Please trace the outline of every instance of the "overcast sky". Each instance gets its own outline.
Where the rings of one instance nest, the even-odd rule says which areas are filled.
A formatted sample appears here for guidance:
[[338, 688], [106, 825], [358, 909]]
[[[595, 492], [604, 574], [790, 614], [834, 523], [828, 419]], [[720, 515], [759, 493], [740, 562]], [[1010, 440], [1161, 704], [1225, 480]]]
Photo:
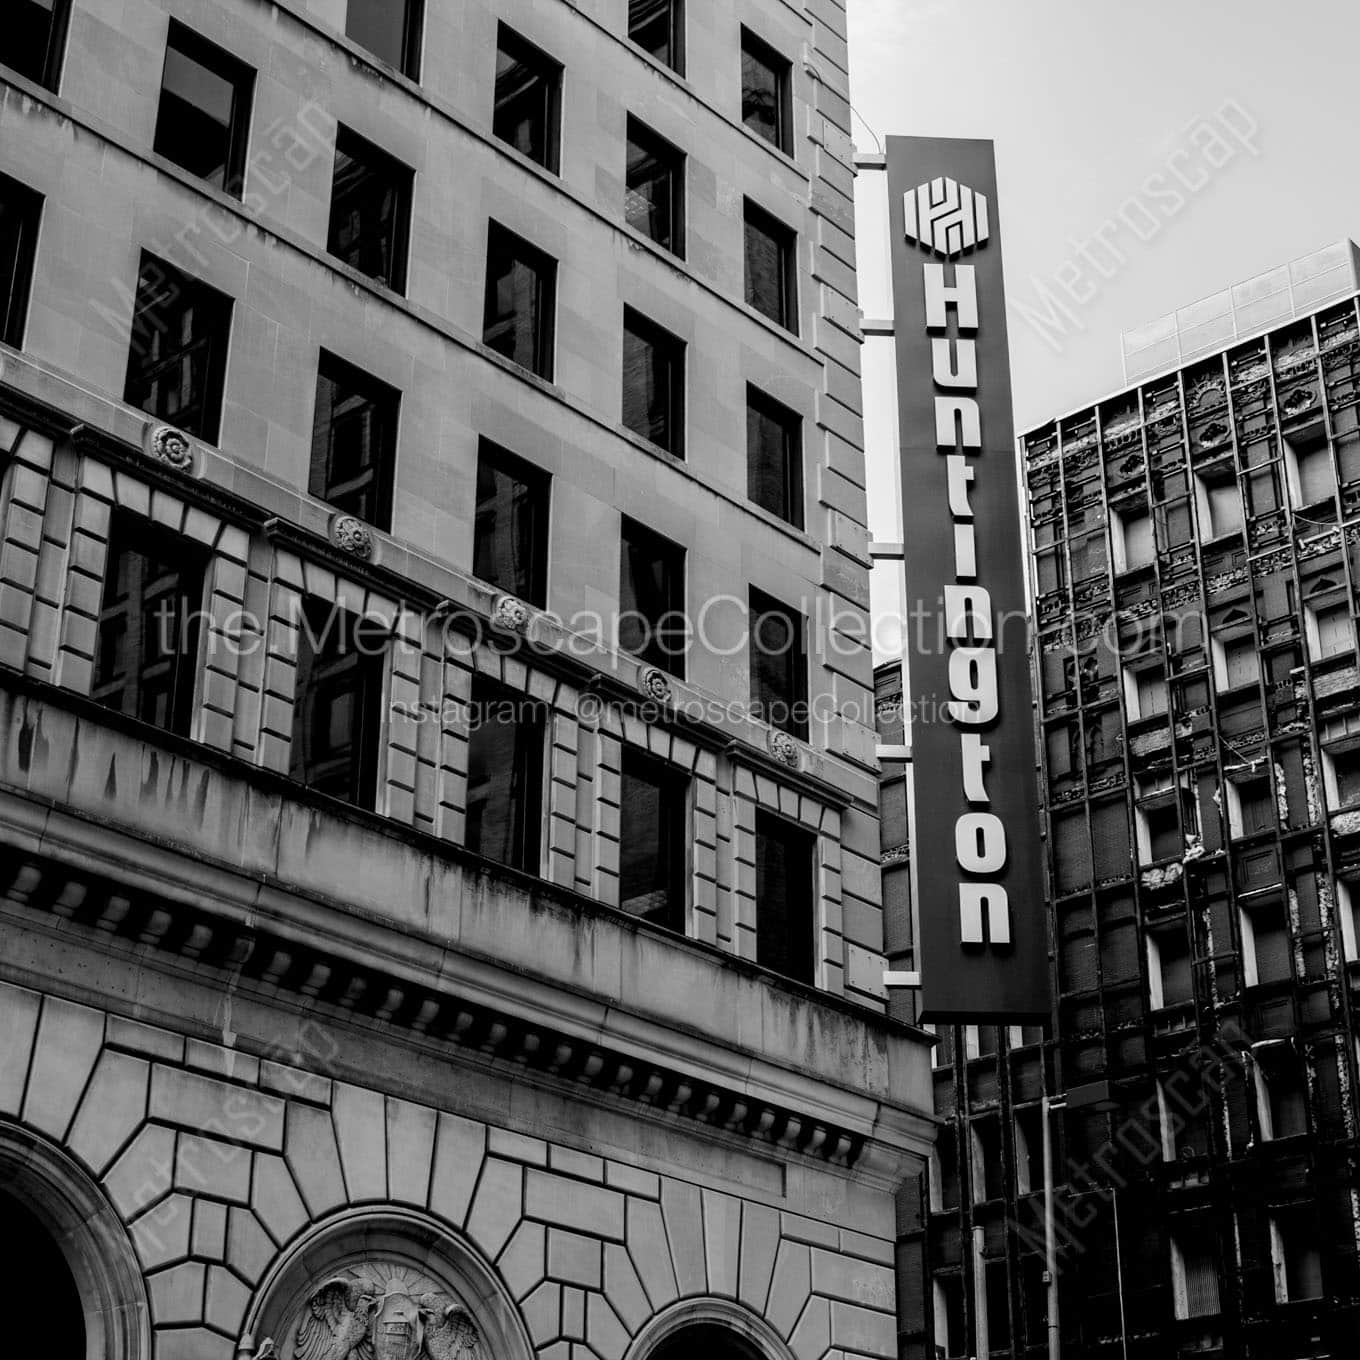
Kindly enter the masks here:
[[[1017, 425], [1022, 430], [1123, 386], [1119, 333], [1342, 237], [1360, 236], [1360, 79], [1356, 70], [1360, 0], [1061, 0], [848, 0], [854, 108], [875, 134], [984, 137], [996, 141]], [[1067, 304], [1050, 324], [1025, 319], [1018, 306], [1042, 315], [1044, 291]], [[872, 269], [876, 246], [861, 219], [862, 261]], [[873, 137], [857, 122], [855, 138], [859, 151], [873, 151]], [[1078, 305], [1060, 286], [1064, 278], [1084, 301]]]

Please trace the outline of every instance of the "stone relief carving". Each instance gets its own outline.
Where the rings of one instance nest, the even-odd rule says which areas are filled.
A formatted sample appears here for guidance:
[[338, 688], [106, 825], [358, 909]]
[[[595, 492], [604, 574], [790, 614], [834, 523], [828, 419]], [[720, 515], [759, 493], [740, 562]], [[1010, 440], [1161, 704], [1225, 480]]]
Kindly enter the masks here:
[[472, 1316], [435, 1281], [410, 1267], [379, 1262], [350, 1267], [324, 1280], [307, 1294], [305, 1302], [278, 1341], [268, 1337], [253, 1351], [247, 1338], [238, 1349], [238, 1356], [253, 1356], [254, 1360], [490, 1360]]
[[331, 525], [331, 538], [335, 546], [366, 561], [372, 557], [374, 543], [373, 536], [368, 526], [354, 516], [340, 515], [334, 518]]
[[160, 426], [155, 429], [150, 438], [150, 451], [152, 456], [181, 472], [190, 472], [193, 467], [193, 452], [191, 443], [181, 431], [169, 426]]

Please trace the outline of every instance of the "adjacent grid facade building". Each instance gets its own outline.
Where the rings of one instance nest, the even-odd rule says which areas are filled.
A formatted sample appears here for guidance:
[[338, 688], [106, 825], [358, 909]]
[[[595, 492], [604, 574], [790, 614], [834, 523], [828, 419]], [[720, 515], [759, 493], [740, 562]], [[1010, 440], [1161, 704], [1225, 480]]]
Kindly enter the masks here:
[[1354, 297], [1301, 315], [1021, 436], [1032, 554], [1054, 1010], [1046, 1038], [1034, 1031], [942, 1030], [935, 1060], [936, 1109], [944, 1122], [929, 1173], [899, 1219], [919, 1288], [903, 1306], [908, 1351], [930, 1356], [1047, 1355], [1042, 1198], [1042, 1095], [1067, 1106], [1053, 1113], [1063, 1356], [1342, 1357], [1353, 1353], [1360, 1305], [1356, 985], [1360, 856], [1360, 679], [1355, 630], [1360, 534], [1360, 335]]
[[[90, 1351], [114, 1360], [306, 1352], [309, 1327], [383, 1327], [415, 1356], [478, 1333], [484, 1355], [619, 1360], [704, 1345], [751, 1360], [894, 1353], [894, 1191], [926, 1157], [932, 1134], [924, 1036], [886, 1017], [874, 746], [845, 17], [838, 0], [749, 0], [725, 8], [671, 0], [133, 0], [21, 0], [0, 55], [0, 792], [0, 1208], [36, 1279], [65, 1278]], [[72, 1328], [7, 1345], [84, 1355]], [[704, 632], [688, 649], [681, 612]]]

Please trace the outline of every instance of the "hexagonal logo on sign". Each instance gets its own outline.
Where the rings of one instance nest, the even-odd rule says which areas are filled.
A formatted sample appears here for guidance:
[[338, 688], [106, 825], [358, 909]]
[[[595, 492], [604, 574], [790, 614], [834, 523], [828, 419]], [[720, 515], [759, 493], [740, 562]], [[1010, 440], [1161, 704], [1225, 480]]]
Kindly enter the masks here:
[[987, 197], [949, 178], [939, 177], [904, 194], [905, 234], [908, 239], [947, 257], [959, 255], [987, 241], [989, 233]]

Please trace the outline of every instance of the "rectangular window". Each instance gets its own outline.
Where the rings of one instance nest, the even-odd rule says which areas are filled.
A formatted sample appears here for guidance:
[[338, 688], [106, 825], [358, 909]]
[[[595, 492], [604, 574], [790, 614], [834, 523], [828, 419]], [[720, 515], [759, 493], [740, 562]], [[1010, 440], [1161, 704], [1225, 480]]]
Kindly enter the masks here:
[[676, 147], [630, 116], [627, 121], [626, 218], [629, 225], [677, 257], [684, 258], [683, 224], [684, 220], [684, 156]]
[[423, 17], [422, 0], [348, 0], [345, 31], [349, 38], [414, 81], [419, 79], [420, 67], [421, 30]]
[[1219, 1280], [1217, 1258], [1211, 1234], [1207, 1228], [1199, 1225], [1183, 1225], [1172, 1230], [1171, 1245], [1174, 1311], [1178, 1319], [1214, 1316], [1220, 1312]]
[[9, 0], [5, 8], [6, 36], [0, 47], [0, 63], [36, 84], [54, 91], [58, 88], [62, 55], [70, 7], [69, 0]]
[[1322, 1265], [1316, 1224], [1305, 1211], [1284, 1211], [1270, 1219], [1271, 1252], [1276, 1302], [1283, 1303], [1297, 1300], [1320, 1299], [1324, 1295]]
[[777, 324], [796, 334], [798, 330], [795, 277], [795, 233], [748, 200], [745, 209], [745, 297], [748, 304]]
[[546, 607], [547, 561], [549, 514], [549, 480], [547, 474], [484, 439], [479, 450], [475, 520], [473, 574], [494, 587], [539, 608]]
[[1152, 564], [1156, 551], [1153, 533], [1152, 516], [1145, 510], [1137, 512], [1125, 512], [1117, 511], [1112, 513], [1113, 525], [1114, 568], [1116, 572], [1131, 571]]
[[1264, 985], [1289, 980], [1292, 976], [1292, 949], [1286, 913], [1278, 900], [1244, 904], [1239, 909], [1239, 922], [1242, 939], [1242, 986]]
[[556, 262], [537, 248], [493, 221], [489, 226], [487, 276], [484, 315], [484, 342], [488, 347], [541, 378], [552, 382], [553, 364]]
[[687, 780], [682, 771], [630, 747], [624, 747], [621, 786], [620, 861], [620, 906], [624, 911], [674, 931], [684, 933], [686, 904]]
[[201, 547], [124, 510], [113, 510], [94, 661], [92, 697], [103, 705], [181, 736], [191, 736], [207, 555]]
[[1317, 662], [1354, 651], [1354, 633], [1350, 607], [1342, 603], [1321, 608], [1305, 610], [1311, 657]]
[[384, 531], [390, 530], [400, 397], [396, 390], [323, 350], [319, 359], [309, 483], [309, 493]]
[[1249, 634], [1223, 639], [1211, 639], [1214, 658], [1216, 687], [1221, 691], [1228, 691], [1257, 683], [1260, 675], [1260, 660], [1255, 638]]
[[561, 65], [501, 23], [498, 30], [496, 71], [492, 128], [494, 135], [537, 164], [555, 174], [559, 172], [559, 142]]
[[144, 252], [140, 268], [124, 394], [124, 401], [205, 441], [216, 442], [219, 432], [232, 302], [225, 295]]
[[622, 409], [623, 422], [626, 427], [651, 443], [678, 457], [683, 457], [684, 345], [680, 339], [628, 308], [624, 309]]
[[465, 845], [474, 852], [518, 870], [534, 874], [539, 872], [543, 772], [547, 713], [544, 705], [481, 675], [474, 677], [468, 753], [468, 788]]
[[1040, 1192], [1043, 1187], [1043, 1115], [1041, 1105], [1017, 1108], [1014, 1113], [1015, 1153], [1017, 1193], [1021, 1195]]
[[1360, 803], [1360, 745], [1354, 745], [1343, 749], [1329, 748], [1323, 750], [1324, 783], [1330, 796], [1329, 801], [1333, 809], [1351, 808]]
[[1186, 926], [1180, 925], [1149, 932], [1146, 938], [1149, 964], [1150, 1006], [1154, 1009], [1176, 1006], [1191, 1001], [1194, 994], [1191, 958]]
[[1125, 671], [1125, 696], [1131, 722], [1167, 714], [1168, 708], [1168, 689], [1164, 667], [1158, 666], [1145, 666]]
[[751, 501], [796, 527], [802, 528], [804, 523], [802, 449], [802, 421], [796, 413], [752, 387], [747, 387], [748, 496]]
[[251, 67], [172, 19], [169, 30], [153, 150], [190, 173], [240, 199], [242, 192], [254, 75]]
[[628, 33], [630, 40], [663, 64], [683, 75], [684, 66], [683, 27], [683, 0], [629, 0]]
[[348, 612], [337, 605], [311, 596], [304, 598], [299, 625], [299, 638], [289, 775], [314, 790], [370, 810], [376, 805], [384, 663], [389, 637], [387, 627]]
[[1269, 775], [1264, 773], [1256, 777], [1234, 778], [1225, 781], [1224, 791], [1227, 808], [1230, 835], [1234, 838], [1249, 837], [1273, 828], [1277, 822], [1277, 814]]
[[794, 980], [812, 984], [815, 978], [816, 941], [814, 894], [814, 834], [760, 809], [756, 817], [756, 962]]
[[981, 1203], [1001, 1198], [1004, 1194], [1004, 1164], [1000, 1125], [997, 1118], [973, 1118], [971, 1126], [972, 1166], [972, 1187], [974, 1203]]
[[1010, 1297], [1006, 1259], [1000, 1258], [985, 1260], [984, 1270], [989, 1346], [993, 1353], [1009, 1349], [1011, 1332]]
[[405, 293], [413, 176], [411, 169], [344, 126], [338, 128], [327, 249], [332, 256], [398, 293]]
[[791, 63], [743, 27], [742, 34], [742, 121], [756, 134], [782, 151], [789, 152], [792, 144], [791, 88]]
[[948, 1360], [969, 1355], [969, 1337], [967, 1332], [964, 1282], [961, 1274], [953, 1272], [935, 1275], [933, 1282], [934, 1335], [936, 1356]]
[[43, 199], [36, 191], [4, 174], [0, 174], [0, 342], [18, 349], [23, 344]]
[[1305, 1075], [1297, 1053], [1289, 1041], [1269, 1041], [1253, 1045], [1252, 1054], [1255, 1068], [1259, 1123], [1263, 1140], [1275, 1140], [1301, 1136], [1309, 1132]]
[[684, 548], [625, 517], [622, 524], [620, 597], [617, 646], [673, 675], [683, 678], [687, 640], [685, 625]]
[[807, 663], [804, 616], [753, 587], [749, 591], [749, 641], [752, 715], [801, 740], [806, 740], [808, 735], [807, 694]]

